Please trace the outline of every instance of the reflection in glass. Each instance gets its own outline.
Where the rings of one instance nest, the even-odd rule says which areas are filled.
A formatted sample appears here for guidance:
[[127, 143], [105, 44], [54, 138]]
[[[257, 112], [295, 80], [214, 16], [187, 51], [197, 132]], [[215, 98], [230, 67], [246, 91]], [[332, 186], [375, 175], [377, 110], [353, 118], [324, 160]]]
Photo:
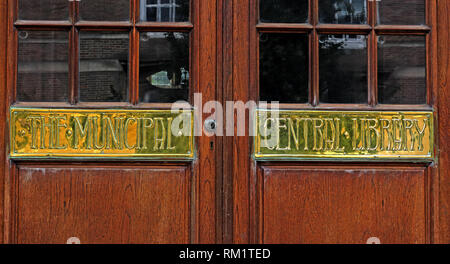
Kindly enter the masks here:
[[289, 0], [260, 0], [260, 21], [268, 23], [307, 23], [308, 17], [308, 0], [299, 0], [295, 1]]
[[161, 22], [184, 22], [189, 21], [189, 4], [190, 0], [140, 0], [140, 21]]
[[309, 51], [307, 35], [293, 34], [260, 34], [260, 100], [269, 102], [274, 101], [278, 101], [281, 103], [308, 103], [308, 76], [309, 72], [308, 61]]
[[395, 25], [421, 25], [425, 24], [425, 0], [383, 0], [381, 1], [377, 1], [378, 23], [388, 25], [390, 24]]
[[189, 97], [189, 33], [161, 32], [142, 32], [140, 36], [139, 82], [139, 93], [140, 101], [145, 103], [150, 102], [172, 103], [181, 100], [187, 101]]
[[80, 74], [80, 101], [87, 102], [123, 102], [127, 101], [128, 84], [129, 50], [129, 36], [128, 32], [82, 32], [80, 34], [80, 64], [79, 68]]
[[69, 16], [69, 1], [65, 0], [19, 0], [18, 3], [19, 15], [19, 19], [24, 20], [68, 20]]
[[39, 31], [18, 31], [18, 66], [17, 89], [17, 97], [18, 101], [31, 102], [64, 102], [68, 100], [68, 54], [69, 50], [68, 41], [68, 32]]
[[81, 0], [79, 8], [80, 8], [80, 20], [101, 21], [129, 21], [129, 10], [130, 0], [113, 0], [115, 1], [107, 0]]
[[368, 69], [367, 60], [367, 37], [364, 35], [320, 35], [319, 40], [320, 44], [319, 53], [319, 84], [320, 102], [327, 103], [368, 103], [368, 82], [367, 75]]
[[338, 24], [365, 24], [367, 20], [367, 11], [366, 0], [319, 0], [319, 23]]
[[425, 36], [380, 36], [378, 39], [378, 92], [379, 102], [383, 104], [426, 104], [426, 61]]

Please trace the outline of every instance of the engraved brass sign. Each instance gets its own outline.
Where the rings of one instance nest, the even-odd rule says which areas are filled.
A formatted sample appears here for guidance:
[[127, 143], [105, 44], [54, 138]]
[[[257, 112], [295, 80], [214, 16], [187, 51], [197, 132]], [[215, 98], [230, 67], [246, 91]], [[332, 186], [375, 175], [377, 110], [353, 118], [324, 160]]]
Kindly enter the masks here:
[[42, 109], [10, 108], [10, 136], [11, 142], [10, 158], [71, 158], [75, 157], [88, 158], [119, 158], [190, 159], [194, 158], [193, 125], [193, 110], [181, 110], [175, 113], [168, 110], [97, 110], [75, 109]]
[[320, 159], [343, 160], [384, 160], [388, 159], [397, 160], [432, 160], [434, 156], [433, 143], [433, 112], [373, 112], [341, 111], [337, 112], [331, 111], [287, 111], [257, 110], [255, 127], [256, 131], [254, 157], [259, 160]]

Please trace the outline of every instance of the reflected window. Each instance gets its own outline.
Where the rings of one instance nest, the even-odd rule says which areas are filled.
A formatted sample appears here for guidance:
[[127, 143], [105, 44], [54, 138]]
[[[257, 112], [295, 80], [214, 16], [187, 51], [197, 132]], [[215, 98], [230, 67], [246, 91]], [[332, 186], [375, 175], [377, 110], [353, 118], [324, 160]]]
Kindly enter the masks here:
[[425, 0], [384, 0], [380, 1], [377, 1], [377, 20], [379, 24], [392, 25], [421, 25], [425, 24], [425, 20], [426, 2]]
[[68, 32], [50, 31], [18, 31], [18, 64], [17, 87], [17, 97], [18, 101], [27, 102], [64, 102], [68, 101], [68, 86], [69, 82], [68, 77], [68, 55], [69, 53]]
[[183, 22], [189, 20], [189, 0], [140, 0], [140, 21], [161, 22]]
[[319, 35], [319, 41], [320, 45], [319, 50], [319, 84], [320, 102], [327, 103], [368, 103], [368, 83], [367, 74], [368, 70], [367, 47], [367, 37], [364, 35]]
[[80, 31], [80, 63], [79, 67], [80, 73], [80, 101], [85, 102], [127, 102], [128, 96], [129, 42], [129, 36], [128, 32], [92, 32]]
[[107, 0], [79, 0], [80, 6], [80, 20], [99, 21], [125, 21], [129, 20], [130, 0], [113, 0], [115, 1]]
[[367, 5], [366, 0], [319, 0], [319, 23], [336, 24], [365, 24], [367, 21]]
[[383, 104], [426, 104], [426, 42], [424, 36], [378, 36], [378, 92], [379, 102]]
[[189, 73], [183, 68], [181, 68], [181, 82], [177, 83], [175, 82], [176, 80], [176, 76], [169, 76], [169, 74], [175, 74], [174, 72], [170, 73], [166, 71], [162, 71], [149, 76], [147, 80], [151, 83], [151, 85], [156, 87], [159, 88], [165, 89], [176, 88], [180, 89], [184, 86], [188, 85], [189, 77]]
[[173, 103], [181, 100], [188, 101], [189, 97], [189, 33], [167, 32], [142, 32], [140, 37], [139, 78], [139, 90], [140, 102], [149, 103], [159, 102], [164, 103]]
[[260, 100], [269, 102], [276, 101], [283, 103], [307, 103], [308, 101], [309, 52], [308, 35], [298, 34], [265, 33], [260, 35]]
[[295, 1], [289, 0], [260, 0], [260, 21], [267, 23], [307, 23], [308, 17], [308, 0], [299, 0]]
[[18, 8], [19, 10], [18, 15], [19, 19], [24, 20], [68, 20], [69, 16], [69, 0], [18, 0]]

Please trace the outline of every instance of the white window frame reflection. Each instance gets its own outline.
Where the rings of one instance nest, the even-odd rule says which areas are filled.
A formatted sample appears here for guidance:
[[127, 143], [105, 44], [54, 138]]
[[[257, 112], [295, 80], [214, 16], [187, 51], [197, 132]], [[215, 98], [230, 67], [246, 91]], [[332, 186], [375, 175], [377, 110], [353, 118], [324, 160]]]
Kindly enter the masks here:
[[[330, 34], [330, 37], [327, 38], [327, 41], [331, 43], [338, 44], [336, 43], [341, 43], [345, 44], [340, 48], [347, 49], [365, 49], [367, 45], [367, 36], [365, 35], [341, 34]], [[320, 43], [324, 43], [326, 41], [320, 40], [319, 41]]]
[[156, 22], [162, 22], [162, 10], [166, 8], [169, 9], [169, 20], [164, 22], [175, 22], [176, 18], [176, 9], [180, 6], [176, 4], [177, 0], [165, 0], [169, 3], [162, 3], [163, 0], [156, 0], [156, 4], [148, 4], [149, 0], [141, 0], [140, 3], [140, 17], [141, 21], [147, 21], [147, 9], [150, 8], [155, 8], [156, 10]]

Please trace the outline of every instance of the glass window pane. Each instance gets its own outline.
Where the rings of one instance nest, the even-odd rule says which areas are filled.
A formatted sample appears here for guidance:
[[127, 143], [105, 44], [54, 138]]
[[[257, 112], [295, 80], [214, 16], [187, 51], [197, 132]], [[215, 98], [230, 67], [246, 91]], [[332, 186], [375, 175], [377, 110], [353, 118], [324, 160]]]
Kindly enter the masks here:
[[107, 0], [81, 0], [79, 8], [80, 8], [80, 20], [101, 21], [128, 21], [130, 9], [129, 10], [130, 0], [113, 0], [115, 1]]
[[129, 36], [128, 32], [82, 32], [80, 34], [80, 64], [79, 68], [80, 72], [80, 101], [89, 102], [127, 102], [128, 96], [129, 42]]
[[18, 31], [18, 66], [17, 89], [17, 97], [18, 101], [31, 102], [64, 102], [68, 101], [68, 54], [69, 50], [68, 43], [68, 32], [38, 31]]
[[388, 24], [397, 25], [421, 25], [425, 24], [425, 0], [383, 0], [381, 1], [377, 1], [378, 19], [378, 23], [383, 24], [390, 25]]
[[426, 104], [426, 45], [425, 36], [380, 36], [378, 39], [378, 92], [379, 102], [383, 104]]
[[18, 18], [22, 20], [68, 20], [69, 16], [69, 1], [65, 0], [19, 0], [18, 5], [19, 13]]
[[299, 0], [295, 1], [289, 0], [260, 0], [260, 21], [270, 23], [307, 23], [308, 17], [308, 0]]
[[336, 24], [365, 24], [367, 21], [367, 5], [366, 0], [319, 0], [319, 23]]
[[308, 101], [309, 50], [308, 41], [308, 36], [299, 34], [260, 34], [260, 100], [269, 102], [272, 101], [278, 101], [281, 103], [307, 103]]
[[320, 102], [327, 103], [368, 103], [368, 83], [367, 74], [368, 70], [367, 47], [367, 37], [364, 35], [320, 35], [319, 38], [320, 45], [319, 50], [319, 84]]
[[189, 97], [189, 33], [159, 32], [142, 32], [140, 38], [139, 84], [139, 90], [140, 102], [151, 102], [172, 103], [181, 100], [188, 101]]
[[140, 21], [159, 22], [184, 22], [189, 21], [189, 12], [190, 0], [140, 0]]

